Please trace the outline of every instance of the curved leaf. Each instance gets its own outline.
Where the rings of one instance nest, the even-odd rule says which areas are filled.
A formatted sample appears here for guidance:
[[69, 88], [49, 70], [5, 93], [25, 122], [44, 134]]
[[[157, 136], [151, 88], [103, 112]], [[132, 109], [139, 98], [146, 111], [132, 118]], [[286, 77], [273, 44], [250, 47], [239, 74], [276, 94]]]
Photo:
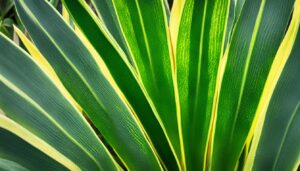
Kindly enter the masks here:
[[124, 0], [113, 0], [116, 10], [118, 19], [121, 25], [121, 28], [131, 53], [137, 72], [138, 77], [142, 82], [158, 113], [157, 117], [165, 129], [167, 135], [170, 140], [172, 148], [174, 151], [178, 159], [181, 159], [181, 155], [177, 116], [177, 106], [176, 105], [177, 101], [174, 86], [174, 61], [172, 61], [171, 46], [169, 39], [168, 27], [163, 0], [140, 1]]
[[261, 98], [263, 88], [273, 60], [284, 35], [293, 6], [294, 0], [283, 1], [279, 0], [247, 0], [244, 5], [233, 32], [232, 38], [225, 59], [227, 59], [223, 78], [221, 83], [219, 100], [217, 108], [215, 133], [213, 139], [212, 164], [211, 162], [212, 170], [234, 170], [241, 154], [247, 138], [252, 136], [251, 129], [260, 98]]
[[124, 55], [119, 49], [117, 44], [106, 34], [104, 26], [97, 20], [96, 16], [89, 11], [87, 5], [83, 1], [63, 0], [64, 3], [80, 29], [92, 46], [103, 60], [112, 76], [112, 78], [120, 89], [131, 107], [144, 127], [157, 152], [165, 165], [172, 170], [177, 167], [174, 163], [177, 162], [169, 145], [170, 139], [164, 134], [165, 130], [160, 124], [157, 119], [158, 115], [157, 111], [150, 99], [148, 102], [149, 97], [140, 83], [135, 73], [126, 61]]
[[212, 119], [213, 105], [215, 98], [215, 93], [218, 68], [219, 62], [223, 54], [223, 47], [225, 38], [227, 18], [228, 14], [230, 1], [226, 1], [222, 0], [218, 1], [185, 0], [183, 6], [183, 10], [179, 19], [181, 18], [178, 30], [176, 49], [176, 72], [180, 103], [183, 140], [186, 166], [186, 170], [203, 170], [205, 167], [210, 127]]
[[150, 144], [147, 140], [140, 126], [134, 117], [127, 105], [122, 101], [120, 93], [114, 89], [103, 73], [99, 64], [69, 26], [64, 21], [60, 15], [45, 1], [25, 0], [16, 0], [16, 7], [21, 19], [31, 36], [32, 40], [54, 69], [56, 73], [66, 88], [82, 108], [87, 115], [88, 115], [104, 137], [124, 163], [128, 169], [146, 169], [160, 170], [161, 167]]
[[92, 2], [94, 5], [98, 14], [98, 15], [102, 22], [104, 22], [108, 32], [111, 33], [111, 34], [118, 44], [126, 54], [127, 57], [131, 64], [132, 62], [132, 61], [130, 53], [126, 43], [123, 35], [121, 31], [120, 25], [117, 18], [115, 9], [113, 5], [113, 1], [111, 0], [92, 0]]
[[278, 51], [274, 61], [263, 92], [263, 98], [261, 99], [257, 113], [260, 114], [258, 124], [255, 131], [250, 153], [244, 170], [262, 170], [266, 169], [273, 170], [296, 170], [300, 163], [300, 126], [300, 90], [299, 92], [300, 82], [298, 78], [300, 67], [299, 57], [300, 51], [300, 33], [299, 29], [300, 23], [300, 0], [295, 1], [293, 17], [286, 35]]
[[[62, 170], [68, 170], [66, 169], [75, 170], [80, 170], [79, 167], [51, 146], [41, 139], [37, 137], [27, 130], [15, 122], [8, 118], [4, 116], [0, 116], [0, 158], [5, 159], [6, 161], [0, 160], [0, 170], [16, 164], [10, 163], [15, 162], [19, 164], [19, 166], [14, 166], [21, 170], [20, 165], [23, 169], [38, 170], [42, 169]], [[7, 160], [12, 161], [8, 164]]]
[[14, 120], [33, 133], [53, 146], [63, 154], [74, 161], [84, 169], [101, 169], [108, 168], [114, 170], [117, 168], [111, 156], [78, 110], [64, 97], [62, 93], [32, 59], [19, 48], [2, 36], [0, 36], [0, 46], [2, 49], [0, 56], [0, 96], [1, 94], [0, 105], [1, 109], [5, 112], [5, 115]]

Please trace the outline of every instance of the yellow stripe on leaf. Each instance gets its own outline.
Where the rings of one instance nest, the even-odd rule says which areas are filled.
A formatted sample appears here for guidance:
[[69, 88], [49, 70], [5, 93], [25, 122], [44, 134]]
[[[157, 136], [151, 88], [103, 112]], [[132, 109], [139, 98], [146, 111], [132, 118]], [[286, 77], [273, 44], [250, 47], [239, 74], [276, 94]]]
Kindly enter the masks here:
[[13, 133], [24, 140], [25, 141], [41, 151], [58, 162], [60, 163], [67, 168], [74, 171], [81, 170], [80, 168], [69, 159], [47, 143], [27, 130], [17, 123], [3, 115], [0, 115], [0, 127], [5, 129]]
[[179, 25], [181, 20], [181, 17], [183, 10], [185, 2], [185, 0], [175, 0], [173, 4], [173, 6], [171, 10], [170, 19], [169, 30], [170, 28], [171, 44], [172, 42], [174, 56], [176, 56], [175, 49], [176, 49], [177, 39], [179, 29]]
[[245, 170], [251, 170], [254, 163], [254, 160], [259, 141], [262, 131], [263, 125], [265, 118], [268, 106], [272, 96], [274, 90], [282, 72], [291, 52], [299, 29], [300, 21], [300, 0], [296, 0], [294, 7], [295, 7], [291, 22], [288, 30], [278, 50], [274, 60], [272, 64], [271, 69], [266, 82], [256, 113], [249, 135], [248, 136], [247, 141], [249, 143], [254, 133], [253, 140], [248, 158], [246, 162]]
[[69, 101], [73, 104], [81, 111], [82, 111], [82, 108], [80, 106], [69, 93], [63, 85], [52, 67], [45, 58], [31, 41], [27, 38], [25, 34], [15, 26], [14, 25], [14, 29], [19, 37], [22, 41], [28, 51], [33, 59], [39, 66], [49, 77], [55, 84], [57, 87]]

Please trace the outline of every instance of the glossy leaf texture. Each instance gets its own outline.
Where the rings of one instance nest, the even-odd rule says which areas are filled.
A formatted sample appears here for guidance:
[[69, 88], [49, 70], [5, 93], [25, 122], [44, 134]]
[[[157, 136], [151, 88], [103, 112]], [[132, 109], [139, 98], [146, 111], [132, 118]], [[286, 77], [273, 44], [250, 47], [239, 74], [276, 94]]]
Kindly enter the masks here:
[[137, 170], [142, 169], [161, 170], [161, 167], [151, 145], [146, 138], [140, 125], [131, 111], [122, 99], [120, 92], [113, 88], [111, 84], [103, 73], [101, 64], [89, 51], [74, 32], [57, 12], [46, 1], [22, 0], [16, 0], [15, 2], [18, 13], [21, 19], [29, 33], [33, 41], [39, 50], [53, 68], [61, 81], [66, 88], [99, 130], [104, 137], [111, 146], [121, 160], [128, 169]]
[[141, 82], [138, 78], [137, 74], [128, 63], [124, 54], [120, 49], [117, 43], [111, 39], [109, 35], [105, 31], [104, 27], [96, 16], [90, 11], [88, 6], [83, 1], [63, 0], [64, 4], [72, 16], [77, 25], [98, 54], [104, 62], [108, 69], [113, 79], [124, 95], [129, 104], [142, 124], [149, 137], [165, 166], [171, 170], [178, 170], [178, 166], [173, 164], [179, 160], [175, 158], [174, 153], [169, 144], [173, 141], [165, 135], [165, 129], [161, 122], [159, 122], [159, 116], [155, 106], [154, 106], [146, 92]]
[[4, 116], [0, 116], [0, 152], [0, 170], [8, 171], [13, 170], [21, 171], [36, 170], [41, 170], [39, 169], [48, 170], [69, 170], [67, 169], [79, 170], [79, 168], [73, 163], [69, 161], [63, 163], [62, 160], [68, 160], [45, 142], [29, 132], [21, 126]]
[[220, 86], [220, 93], [216, 113], [216, 120], [212, 142], [212, 149], [211, 170], [217, 170], [223, 169], [228, 170], [234, 170], [238, 163], [239, 158], [241, 154], [247, 139], [252, 136], [251, 128], [262, 92], [273, 60], [284, 35], [293, 8], [294, 0], [285, 1], [277, 0], [273, 1], [267, 0], [246, 0], [241, 12], [241, 14], [234, 28], [230, 44], [227, 48], [228, 52], [224, 57], [226, 61], [224, 76], [222, 73], [222, 82]]
[[250, 152], [244, 170], [291, 170], [297, 170], [300, 164], [300, 92], [300, 82], [298, 78], [300, 71], [300, 64], [299, 60], [300, 52], [300, 33], [299, 29], [300, 23], [300, 0], [296, 0], [294, 7], [293, 16], [285, 37], [278, 51], [272, 66], [263, 94], [270, 97], [260, 102], [260, 106], [261, 106], [257, 112], [260, 112], [257, 128], [255, 130]]
[[[217, 1], [185, 0], [182, 7], [181, 17], [176, 19], [180, 21], [176, 40], [177, 40], [175, 49], [177, 82], [179, 94], [181, 115], [181, 125], [183, 137], [184, 151], [186, 166], [186, 170], [200, 170], [205, 167], [211, 121], [212, 121], [213, 105], [215, 98], [216, 85], [218, 68], [223, 52], [223, 48], [226, 30], [226, 26], [229, 8], [229, 1]], [[177, 28], [171, 28], [173, 32]]]
[[271, 169], [275, 171], [288, 170], [296, 170], [300, 163], [300, 113], [300, 90], [299, 92], [300, 82], [298, 78], [300, 71], [299, 52], [300, 46], [300, 34], [298, 34], [297, 42], [287, 63], [284, 69], [281, 77], [272, 96], [266, 116], [256, 153], [253, 166], [253, 170], [258, 170]]
[[[188, 171], [207, 170], [211, 171], [228, 170], [275, 170], [298, 170], [300, 163], [300, 85], [299, 76], [300, 64], [299, 60], [300, 48], [300, 0], [175, 0], [171, 11], [167, 0], [62, 0], [62, 14], [52, 6], [60, 0], [14, 0], [17, 13], [26, 29], [19, 29], [12, 25], [13, 20], [3, 20], [2, 24], [14, 29], [14, 36], [18, 35], [23, 44], [13, 43], [0, 32], [0, 170], [153, 170]], [[6, 13], [7, 9], [3, 9], [0, 13]], [[12, 9], [12, 3], [7, 7]]]
[[0, 40], [0, 46], [2, 49], [0, 56], [0, 81], [0, 96], [1, 94], [0, 105], [1, 109], [5, 112], [5, 115], [20, 124], [34, 134], [48, 143], [78, 165], [84, 170], [95, 169], [105, 170], [105, 168], [115, 170], [118, 168], [108, 151], [100, 141], [90, 126], [79, 112], [63, 95], [50, 79], [27, 54], [1, 35]]
[[167, 17], [166, 19], [164, 2], [160, 0], [144, 1], [122, 0], [113, 0], [116, 9], [118, 18], [127, 43], [133, 58], [134, 64], [137, 69], [137, 74], [148, 94], [158, 113], [157, 118], [163, 126], [170, 141], [176, 155], [179, 160], [181, 157], [180, 145], [177, 116], [177, 106], [176, 91], [174, 88], [174, 61], [172, 61], [172, 55], [168, 30]]

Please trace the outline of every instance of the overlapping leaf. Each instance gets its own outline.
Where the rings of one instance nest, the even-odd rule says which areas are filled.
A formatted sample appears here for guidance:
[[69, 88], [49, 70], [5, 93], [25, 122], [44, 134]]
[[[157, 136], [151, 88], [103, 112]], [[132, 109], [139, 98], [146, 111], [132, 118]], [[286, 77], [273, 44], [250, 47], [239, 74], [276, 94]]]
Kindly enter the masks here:
[[263, 96], [260, 102], [257, 112], [259, 115], [258, 123], [256, 127], [250, 153], [245, 166], [243, 170], [263, 170], [267, 169], [278, 170], [296, 170], [300, 163], [299, 159], [300, 153], [300, 106], [300, 82], [298, 78], [300, 69], [299, 54], [300, 56], [300, 34], [299, 30], [300, 22], [300, 0], [296, 0], [294, 7], [293, 16], [285, 37], [277, 53], [274, 61], [263, 92]]
[[0, 56], [0, 88], [0, 96], [1, 94], [0, 105], [1, 109], [5, 112], [6, 116], [20, 124], [34, 134], [48, 143], [77, 164], [83, 169], [118, 169], [114, 161], [104, 146], [99, 140], [96, 135], [80, 113], [63, 95], [49, 78], [37, 65], [32, 59], [19, 48], [1, 35], [0, 38], [0, 46], [2, 49]]
[[137, 74], [144, 86], [159, 115], [157, 117], [166, 130], [167, 135], [171, 142], [171, 144], [178, 158], [181, 157], [178, 127], [176, 109], [176, 103], [175, 92], [173, 84], [174, 75], [172, 70], [174, 69], [174, 61], [171, 61], [172, 59], [167, 26], [167, 22], [164, 5], [162, 0], [143, 1], [117, 0], [113, 0], [116, 9], [117, 15], [121, 25], [122, 30], [129, 48], [132, 55], [135, 66], [137, 69]]
[[229, 46], [228, 53], [225, 57], [226, 61], [226, 65], [222, 82], [220, 89], [220, 95], [216, 115], [215, 133], [213, 139], [212, 161], [211, 162], [212, 170], [233, 170], [236, 166], [247, 138], [250, 133], [250, 129], [253, 122], [258, 104], [261, 97], [263, 88], [273, 60], [284, 35], [294, 3], [294, 0], [285, 1], [277, 0], [273, 1], [265, 0], [262, 1], [258, 0], [245, 1], [245, 2], [233, 32], [232, 38]]
[[161, 168], [157, 158], [150, 144], [147, 140], [140, 126], [134, 117], [130, 110], [122, 100], [120, 94], [111, 85], [101, 70], [101, 66], [68, 25], [63, 20], [59, 15], [49, 4], [44, 1], [28, 1], [16, 0], [16, 5], [18, 13], [22, 21], [30, 34], [32, 39], [40, 51], [50, 64], [66, 88], [82, 108], [84, 112], [88, 115], [96, 126], [124, 163], [127, 168], [134, 169], [152, 168], [154, 170], [160, 170]]
[[[154, 106], [152, 101], [139, 80], [136, 72], [129, 65], [124, 54], [114, 40], [106, 32], [104, 27], [92, 13], [87, 5], [82, 1], [63, 0], [64, 4], [87, 39], [102, 59], [108, 68], [114, 80], [135, 112], [145, 129], [164, 164], [172, 170], [177, 169], [175, 163], [176, 163], [176, 159], [172, 150], [169, 144], [173, 141], [178, 143], [178, 140], [174, 140], [169, 138], [164, 134], [165, 130], [164, 125], [161, 121], [158, 110], [158, 106]], [[164, 107], [164, 111], [170, 109], [175, 110], [175, 105]], [[171, 120], [176, 121], [176, 116], [174, 112], [170, 117]], [[168, 93], [173, 90], [166, 89], [161, 93]], [[176, 131], [179, 129], [175, 126], [171, 132]], [[158, 94], [164, 98], [168, 96], [166, 95]], [[160, 82], [156, 80], [155, 84], [160, 84]], [[162, 102], [164, 101], [156, 101], [156, 104]], [[166, 29], [165, 25], [162, 27]], [[159, 85], [158, 87], [163, 87]], [[170, 102], [163, 102], [166, 103]], [[167, 104], [160, 104], [163, 105]]]
[[[272, 170], [295, 170], [299, 165], [300, 84], [297, 78], [299, 74], [300, 34], [299, 35], [300, 0], [175, 0], [169, 17], [168, 0], [92, 0], [89, 6], [85, 0], [63, 0], [63, 13], [66, 23], [50, 3], [43, 0], [15, 0], [17, 10], [30, 35], [29, 39], [20, 30], [16, 30], [32, 57], [13, 44], [6, 38], [0, 35], [0, 107], [6, 115], [0, 115], [0, 169], [42, 170], [117, 170], [121, 169], [116, 160], [127, 170]], [[82, 113], [93, 123], [111, 148], [107, 150], [85, 119]], [[58, 4], [56, 0], [51, 3]], [[71, 19], [66, 12], [70, 13]]]
[[[223, 47], [226, 30], [226, 24], [229, 8], [229, 1], [203, 1], [185, 0], [183, 4], [180, 17], [173, 20], [180, 20], [179, 28], [171, 27], [171, 31], [175, 33], [178, 28], [178, 33], [171, 39], [176, 40], [175, 44], [176, 70], [181, 112], [181, 124], [183, 139], [186, 167], [187, 170], [200, 170], [205, 167], [210, 127], [212, 119], [213, 105], [215, 98], [215, 93], [218, 69], [221, 58], [223, 55]], [[174, 12], [171, 17], [176, 17]]]
[[34, 135], [24, 128], [13, 121], [4, 116], [0, 116], [0, 152], [0, 170], [19, 170], [17, 171], [39, 170], [41, 169], [46, 170], [50, 169], [55, 170], [69, 170], [67, 169], [75, 170], [79, 170], [78, 166], [76, 165], [48, 144]]
[[120, 25], [117, 18], [115, 9], [113, 5], [113, 1], [111, 0], [92, 0], [92, 2], [94, 5], [101, 21], [105, 24], [106, 27], [108, 32], [111, 33], [111, 34], [118, 44], [126, 54], [127, 57], [130, 62], [132, 63], [132, 61], [131, 56], [126, 43], [120, 27]]

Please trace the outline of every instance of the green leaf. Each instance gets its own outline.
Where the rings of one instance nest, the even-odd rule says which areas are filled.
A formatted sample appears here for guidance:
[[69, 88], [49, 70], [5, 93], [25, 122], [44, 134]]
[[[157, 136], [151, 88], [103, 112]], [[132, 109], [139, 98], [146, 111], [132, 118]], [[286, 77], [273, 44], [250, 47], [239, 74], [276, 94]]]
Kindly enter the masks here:
[[13, 0], [1, 0], [0, 3], [0, 19], [3, 19], [6, 15], [13, 7]]
[[160, 171], [161, 167], [150, 144], [147, 140], [141, 128], [130, 109], [122, 100], [121, 95], [118, 89], [114, 89], [101, 70], [102, 67], [80, 40], [74, 32], [56, 11], [54, 8], [44, 1], [26, 0], [16, 0], [16, 7], [19, 15], [35, 44], [51, 65], [66, 88], [90, 118], [110, 145], [111, 145], [126, 167], [131, 170], [143, 170], [148, 169]]
[[[78, 166], [76, 165], [67, 158], [57, 151], [51, 146], [44, 141], [37, 137], [27, 130], [15, 122], [5, 116], [0, 116], [0, 159], [0, 169], [8, 170], [12, 169], [35, 170], [45, 169], [56, 170], [68, 170], [66, 169], [75, 170], [79, 170]], [[18, 163], [18, 165], [15, 164]]]
[[243, 9], [234, 29], [231, 42], [228, 48], [228, 53], [225, 57], [226, 61], [226, 66], [220, 90], [219, 102], [217, 107], [215, 131], [213, 142], [212, 160], [211, 162], [212, 170], [234, 170], [241, 154], [247, 138], [252, 136], [250, 130], [254, 120], [256, 111], [269, 71], [277, 50], [284, 35], [293, 6], [294, 0], [283, 1], [279, 0], [272, 1], [266, 0], [250, 0], [245, 2]]
[[231, 36], [235, 22], [234, 22], [236, 17], [235, 16], [236, 6], [235, 1], [237, 0], [230, 0], [229, 15], [228, 13], [226, 33], [224, 44], [224, 46], [225, 50], [230, 41]]
[[3, 159], [0, 158], [0, 169], [4, 171], [16, 171], [14, 170], [23, 171], [29, 171], [28, 169], [15, 162], [9, 160]]
[[235, 1], [235, 11], [234, 9], [235, 13], [234, 11], [235, 15], [234, 13], [235, 17], [235, 23], [237, 21], [240, 16], [243, 9], [243, 7], [245, 3], [246, 0], [232, 0]]
[[168, 1], [169, 0], [163, 0], [164, 4], [165, 11], [168, 23], [169, 23], [170, 17], [170, 7]]
[[[15, 170], [19, 171], [38, 170], [68, 170], [66, 168], [55, 161], [45, 154], [24, 141], [23, 140], [7, 130], [0, 128], [0, 153], [1, 151], [0, 158], [5, 158], [0, 160], [0, 170], [9, 171], [15, 171]], [[9, 160], [4, 160], [4, 159], [8, 159]]]
[[239, 18], [243, 7], [245, 2], [245, 0], [230, 0], [230, 7], [229, 14], [227, 22], [226, 36], [224, 44], [225, 49], [226, 48], [231, 39], [232, 35], [232, 33], [237, 22]]
[[132, 64], [132, 59], [126, 43], [120, 27], [120, 25], [117, 18], [115, 9], [114, 8], [112, 0], [92, 0], [92, 2], [94, 5], [98, 14], [98, 15], [102, 22], [104, 22], [108, 32], [111, 33], [111, 34], [118, 44], [126, 54], [127, 57], [131, 64]]
[[170, 37], [169, 38], [167, 18], [165, 14], [165, 8], [163, 0], [140, 1], [124, 0], [113, 0], [118, 18], [125, 38], [131, 53], [138, 76], [146, 90], [158, 113], [157, 117], [165, 129], [167, 135], [170, 140], [173, 149], [178, 159], [181, 159], [181, 155], [177, 115], [177, 108], [176, 104], [177, 102], [174, 86], [174, 70], [175, 68], [171, 50]]
[[177, 161], [176, 160], [172, 151], [169, 145], [171, 139], [167, 139], [164, 133], [164, 127], [161, 126], [156, 117], [159, 117], [156, 110], [151, 101], [148, 101], [149, 97], [144, 94], [144, 88], [140, 87], [140, 82], [137, 78], [136, 74], [125, 59], [126, 58], [116, 43], [106, 34], [104, 26], [100, 23], [94, 14], [90, 10], [89, 12], [87, 5], [83, 1], [63, 0], [64, 3], [80, 29], [101, 57], [108, 68], [114, 80], [122, 92], [145, 129], [157, 152], [165, 165], [171, 170], [175, 170], [177, 166], [173, 164]]
[[59, 0], [50, 0], [49, 2], [52, 4], [55, 9], [58, 5], [59, 1]]
[[176, 51], [176, 68], [180, 103], [183, 140], [186, 166], [186, 170], [201, 170], [205, 168], [210, 126], [212, 120], [213, 104], [215, 97], [215, 93], [218, 68], [219, 63], [223, 54], [223, 47], [226, 30], [226, 22], [228, 14], [230, 0], [224, 1], [225, 0], [216, 1], [202, 1], [186, 0], [183, 6], [177, 38]]
[[300, 73], [300, 64], [299, 60], [300, 48], [300, 33], [299, 29], [300, 23], [300, 0], [296, 0], [294, 7], [293, 16], [285, 37], [277, 53], [274, 61], [266, 84], [263, 93], [264, 98], [260, 101], [258, 111], [260, 114], [256, 130], [255, 130], [250, 153], [244, 170], [262, 170], [267, 169], [275, 171], [276, 170], [296, 170], [300, 163], [300, 131], [299, 127], [300, 123], [300, 83], [298, 76]]
[[253, 168], [255, 170], [272, 169], [273, 171], [290, 170], [296, 170], [300, 163], [299, 156], [300, 158], [300, 131], [299, 127], [300, 123], [300, 81], [298, 77], [300, 73], [300, 64], [299, 60], [300, 48], [300, 31], [297, 37], [297, 39], [290, 57], [282, 73], [282, 76], [277, 84], [268, 109], [263, 127], [254, 161]]
[[4, 111], [6, 116], [20, 124], [25, 128], [48, 143], [77, 164], [83, 169], [94, 170], [105, 169], [116, 170], [117, 166], [108, 152], [97, 136], [78, 110], [68, 101], [49, 78], [24, 51], [23, 51], [1, 35], [0, 38], [0, 46], [2, 50], [0, 56], [0, 93], [1, 97], [0, 102], [0, 108]]

